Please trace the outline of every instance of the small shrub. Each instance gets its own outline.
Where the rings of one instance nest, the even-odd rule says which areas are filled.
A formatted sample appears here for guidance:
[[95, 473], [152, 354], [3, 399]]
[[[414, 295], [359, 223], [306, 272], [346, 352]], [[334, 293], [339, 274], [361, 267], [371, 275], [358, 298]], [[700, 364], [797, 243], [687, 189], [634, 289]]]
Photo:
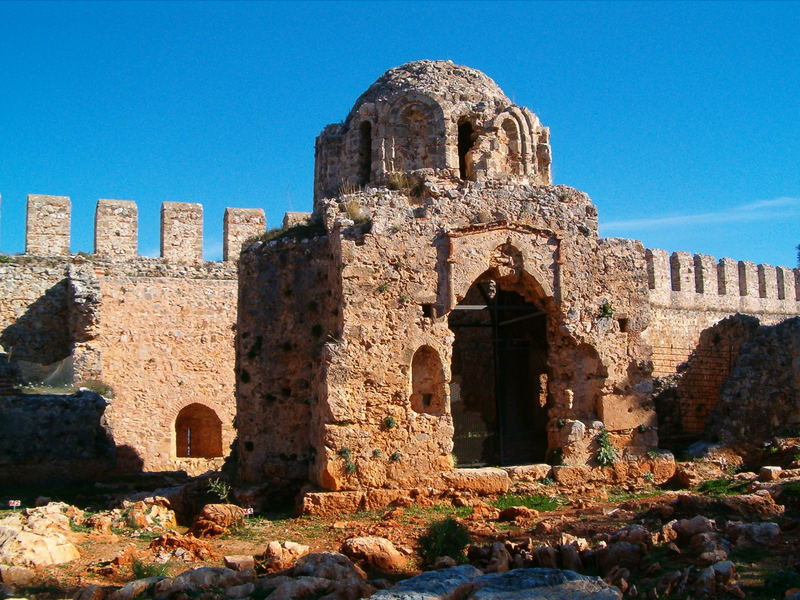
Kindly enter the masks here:
[[402, 172], [394, 172], [389, 174], [387, 181], [387, 189], [399, 191], [404, 194], [411, 197], [421, 197], [423, 189], [422, 181], [418, 178]]
[[556, 423], [556, 425], [558, 429], [562, 429], [566, 424], [566, 419], [562, 418], [559, 418]]
[[398, 462], [400, 461], [402, 456], [400, 452], [396, 451], [391, 454], [390, 459], [391, 462]]
[[372, 452], [372, 456], [375, 458], [380, 458], [378, 457], [382, 456], [383, 452], [381, 449], [375, 448]]
[[468, 529], [462, 524], [451, 518], [447, 518], [431, 524], [425, 534], [421, 536], [418, 541], [420, 554], [426, 566], [430, 566], [439, 556], [448, 556], [460, 563], [467, 562], [464, 553], [464, 548], [472, 541]]
[[348, 448], [342, 448], [338, 453], [340, 457], [342, 457], [345, 461], [350, 460], [352, 455], [352, 451]]
[[644, 475], [644, 480], [649, 483], [652, 483], [654, 480], [654, 474], [651, 472], [646, 472]]
[[610, 440], [607, 430], [602, 428], [598, 437], [598, 450], [596, 455], [596, 459], [599, 465], [604, 466], [608, 466], [612, 465], [617, 461], [618, 457], [616, 450]]
[[82, 387], [97, 393], [105, 398], [112, 399], [114, 398], [114, 391], [112, 386], [100, 380], [91, 379], [81, 382], [77, 387]]
[[383, 293], [385, 293], [389, 288], [389, 284], [387, 283], [382, 283], [377, 287], [377, 291]]
[[651, 427], [643, 423], [637, 426], [637, 429], [639, 433], [644, 433], [648, 432], [651, 428]]
[[647, 451], [647, 456], [652, 460], [658, 459], [660, 455], [660, 451], [656, 448], [652, 448]]
[[392, 429], [396, 427], [397, 426], [397, 422], [395, 418], [391, 416], [389, 416], [384, 419], [384, 426], [388, 429]]
[[0, 254], [0, 263], [9, 263], [13, 262], [13, 258], [12, 257], [8, 255]]
[[231, 490], [231, 487], [229, 483], [223, 479], [219, 478], [215, 478], [208, 481], [207, 490], [218, 497], [223, 503], [228, 503]]
[[800, 481], [793, 481], [786, 484], [781, 491], [780, 495], [782, 499], [795, 499], [800, 498]]
[[259, 235], [253, 236], [247, 239], [246, 244], [250, 244], [256, 242], [266, 242], [274, 240], [292, 239], [295, 240], [322, 236], [327, 234], [324, 224], [318, 221], [309, 221], [311, 222], [298, 224], [287, 228], [277, 228], [271, 229]]
[[554, 483], [555, 483], [553, 479], [549, 477], [545, 477], [539, 480], [540, 484], [548, 486], [554, 485]]
[[614, 311], [615, 313], [614, 309], [609, 302], [604, 302], [600, 307], [598, 318], [609, 318], [613, 317]]
[[356, 472], [357, 468], [355, 463], [351, 461], [347, 460], [349, 461], [345, 461], [344, 468], [345, 473], [350, 474], [352, 474]]
[[166, 576], [169, 569], [169, 564], [146, 563], [139, 559], [134, 559], [131, 565], [131, 571], [134, 579], [142, 579], [159, 576]]

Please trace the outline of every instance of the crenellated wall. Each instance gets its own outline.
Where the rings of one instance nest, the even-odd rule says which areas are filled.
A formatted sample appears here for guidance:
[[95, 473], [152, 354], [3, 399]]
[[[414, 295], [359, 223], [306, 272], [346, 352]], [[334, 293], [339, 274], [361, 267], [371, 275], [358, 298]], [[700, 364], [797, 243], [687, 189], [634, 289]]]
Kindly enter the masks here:
[[775, 324], [800, 313], [800, 270], [724, 258], [719, 260], [709, 255], [648, 249], [646, 255], [651, 321], [644, 335], [653, 348], [653, 376], [658, 377], [672, 376], [691, 357], [691, 368], [683, 372], [683, 377], [692, 378], [681, 386], [680, 419], [683, 435], [697, 435], [704, 430], [707, 417], [716, 403], [720, 388], [737, 357], [741, 341], [736, 334], [727, 339], [728, 328], [716, 328], [720, 322], [736, 313], [755, 316], [763, 326]]
[[[70, 254], [71, 203], [69, 197], [30, 194], [27, 199], [26, 238], [26, 254], [36, 256], [65, 256]], [[138, 256], [138, 207], [134, 201], [99, 199], [96, 210], [94, 238], [96, 255], [110, 260], [129, 260]], [[173, 262], [189, 263], [203, 260], [203, 205], [192, 203], [164, 202], [161, 208], [160, 230], [161, 234], [161, 258]], [[235, 262], [238, 258], [242, 245], [248, 238], [263, 233], [267, 227], [263, 209], [226, 208], [223, 224], [223, 235], [224, 261]]]
[[[164, 203], [161, 214], [162, 258], [138, 257], [138, 209], [134, 201], [98, 200], [95, 223], [95, 253], [69, 254], [70, 202], [66, 196], [28, 196], [26, 255], [6, 257], [0, 265], [0, 342], [27, 380], [59, 384], [99, 380], [112, 386], [115, 395], [102, 415], [117, 447], [116, 464], [121, 469], [204, 471], [220, 465], [234, 438], [234, 330], [237, 306], [237, 261], [243, 241], [266, 230], [264, 210], [228, 208], [224, 220], [224, 260], [220, 262], [202, 261], [202, 208], [199, 204]], [[184, 413], [190, 428], [196, 404], [210, 409], [220, 422], [223, 457], [177, 457], [176, 422]]]

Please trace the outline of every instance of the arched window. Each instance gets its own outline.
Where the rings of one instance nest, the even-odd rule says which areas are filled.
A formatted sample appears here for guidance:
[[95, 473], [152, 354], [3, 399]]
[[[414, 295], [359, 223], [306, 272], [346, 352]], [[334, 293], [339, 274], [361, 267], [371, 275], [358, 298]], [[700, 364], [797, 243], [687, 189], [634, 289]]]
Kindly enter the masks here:
[[412, 393], [410, 399], [412, 409], [419, 413], [442, 414], [445, 409], [445, 387], [444, 372], [441, 360], [437, 352], [429, 346], [422, 346], [416, 352], [412, 360]]
[[473, 179], [473, 167], [469, 156], [469, 152], [472, 148], [474, 141], [474, 130], [471, 122], [465, 120], [458, 124], [458, 145], [459, 167], [460, 176], [462, 180]]
[[404, 108], [399, 114], [393, 130], [393, 171], [410, 171], [434, 166], [435, 138], [431, 133], [433, 117], [429, 108], [418, 102]]
[[193, 403], [185, 407], [178, 413], [175, 423], [176, 445], [176, 457], [192, 457], [209, 458], [222, 456], [222, 431], [221, 420], [211, 408], [198, 403]]
[[364, 186], [371, 180], [372, 164], [372, 129], [370, 121], [363, 121], [359, 127], [359, 158], [358, 173], [359, 185]]
[[522, 166], [520, 140], [517, 125], [512, 119], [506, 119], [502, 125], [502, 129], [505, 147], [507, 164], [507, 172], [513, 174], [518, 175], [522, 175]]

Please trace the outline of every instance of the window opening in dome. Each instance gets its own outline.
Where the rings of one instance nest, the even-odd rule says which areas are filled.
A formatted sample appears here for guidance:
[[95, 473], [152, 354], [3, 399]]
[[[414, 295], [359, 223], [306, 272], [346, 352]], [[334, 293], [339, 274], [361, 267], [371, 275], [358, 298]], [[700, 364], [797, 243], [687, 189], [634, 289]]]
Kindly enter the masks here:
[[458, 142], [459, 170], [461, 179], [465, 180], [473, 178], [473, 167], [469, 153], [472, 148], [474, 141], [474, 130], [471, 122], [467, 121], [463, 121], [458, 126]]

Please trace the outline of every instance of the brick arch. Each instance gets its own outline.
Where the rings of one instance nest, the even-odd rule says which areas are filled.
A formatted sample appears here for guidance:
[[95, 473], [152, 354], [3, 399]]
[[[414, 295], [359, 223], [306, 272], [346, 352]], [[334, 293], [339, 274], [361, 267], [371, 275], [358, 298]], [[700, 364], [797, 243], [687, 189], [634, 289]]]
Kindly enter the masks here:
[[215, 458], [223, 456], [222, 421], [217, 411], [206, 404], [198, 402], [189, 402], [177, 411], [172, 420], [175, 437], [175, 455], [179, 458]]

